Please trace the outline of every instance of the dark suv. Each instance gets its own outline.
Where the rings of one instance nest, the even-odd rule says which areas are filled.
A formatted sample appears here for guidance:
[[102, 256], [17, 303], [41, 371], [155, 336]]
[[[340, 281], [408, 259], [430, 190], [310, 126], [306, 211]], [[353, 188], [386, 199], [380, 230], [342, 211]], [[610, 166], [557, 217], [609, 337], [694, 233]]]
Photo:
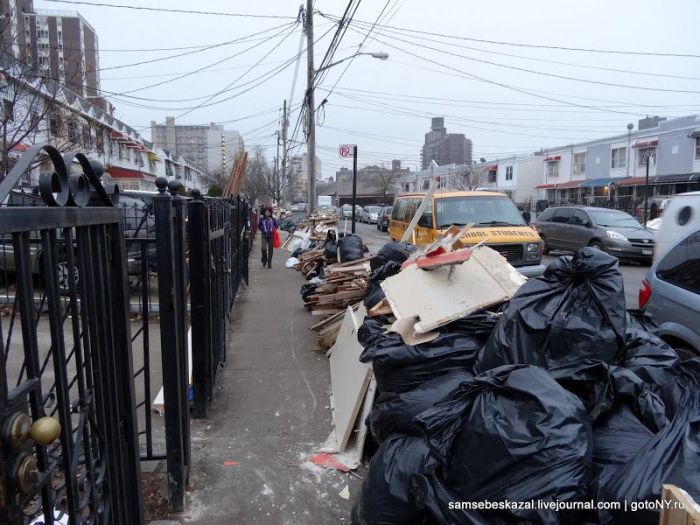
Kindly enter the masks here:
[[616, 210], [592, 207], [573, 206], [571, 207], [549, 207], [536, 220], [534, 224], [545, 244], [544, 254], [553, 249], [575, 251], [587, 246], [595, 247], [624, 260], [632, 260], [651, 265], [654, 245], [654, 236], [633, 217], [627, 213]]

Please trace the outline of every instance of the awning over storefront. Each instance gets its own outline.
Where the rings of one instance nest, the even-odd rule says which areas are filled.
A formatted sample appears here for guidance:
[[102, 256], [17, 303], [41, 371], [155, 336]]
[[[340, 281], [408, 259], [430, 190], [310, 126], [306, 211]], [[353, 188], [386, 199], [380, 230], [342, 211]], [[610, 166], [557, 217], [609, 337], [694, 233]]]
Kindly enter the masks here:
[[658, 139], [653, 139], [655, 140], [639, 141], [637, 142], [630, 147], [638, 149], [644, 148], [655, 147], [658, 143]]
[[496, 172], [497, 170], [497, 165], [493, 165], [488, 167], [488, 172], [491, 173]]
[[554, 189], [556, 185], [554, 184], [542, 184], [535, 187], [537, 189]]
[[142, 179], [144, 174], [141, 171], [118, 167], [112, 166], [108, 166], [106, 170], [112, 178], [117, 178], [119, 179], [124, 178], [128, 178], [135, 179], [133, 178]]
[[578, 188], [582, 185], [580, 184], [584, 181], [571, 181], [559, 184], [556, 185], [556, 189], [569, 189]]
[[653, 184], [663, 184], [686, 183], [700, 182], [700, 173], [692, 173], [690, 174], [682, 174], [662, 175], [653, 177]]
[[544, 162], [554, 162], [559, 161], [561, 160], [561, 156], [559, 155], [555, 156], [549, 156], [544, 159]]
[[[629, 186], [644, 185], [646, 181], [646, 177], [627, 177], [618, 179], [612, 183], [616, 187], [625, 186]], [[654, 178], [650, 177], [650, 182]]]
[[600, 178], [596, 179], [586, 180], [580, 183], [579, 187], [584, 188], [594, 188], [607, 186], [611, 183], [620, 179], [618, 178]]

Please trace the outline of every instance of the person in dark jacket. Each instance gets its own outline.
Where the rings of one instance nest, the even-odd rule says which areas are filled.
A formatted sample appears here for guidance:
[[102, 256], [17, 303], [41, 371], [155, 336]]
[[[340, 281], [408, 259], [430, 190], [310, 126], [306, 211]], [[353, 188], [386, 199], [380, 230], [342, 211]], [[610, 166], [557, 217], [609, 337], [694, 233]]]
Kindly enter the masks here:
[[271, 268], [271, 263], [273, 252], [273, 235], [278, 226], [276, 221], [272, 216], [272, 211], [269, 207], [264, 209], [264, 215], [261, 216], [259, 220], [258, 227], [261, 233], [261, 244], [262, 256], [261, 261], [264, 267]]

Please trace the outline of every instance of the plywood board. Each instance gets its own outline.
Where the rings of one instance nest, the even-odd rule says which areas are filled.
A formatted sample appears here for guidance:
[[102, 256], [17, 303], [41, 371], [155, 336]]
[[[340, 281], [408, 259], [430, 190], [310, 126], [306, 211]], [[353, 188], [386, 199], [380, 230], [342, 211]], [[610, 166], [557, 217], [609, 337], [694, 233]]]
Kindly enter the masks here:
[[662, 488], [662, 501], [669, 507], [661, 509], [660, 525], [700, 525], [700, 508], [696, 502], [684, 491], [673, 485], [664, 484]]
[[333, 408], [333, 419], [338, 441], [338, 450], [343, 452], [348, 442], [369, 383], [372, 365], [359, 362], [359, 357], [363, 350], [357, 339], [357, 332], [366, 315], [366, 310], [362, 304], [355, 313], [351, 307], [346, 308], [346, 314], [338, 336], [330, 354], [331, 388], [331, 404]]
[[373, 406], [377, 388], [376, 381], [372, 373], [370, 380], [361, 408], [357, 418], [350, 438], [344, 451], [336, 455], [336, 459], [343, 464], [349, 469], [354, 470], [359, 466], [362, 459], [362, 455], [367, 434], [368, 428], [365, 422], [371, 411]]
[[381, 286], [392, 310], [397, 319], [418, 317], [413, 329], [416, 334], [423, 334], [482, 309], [508, 300], [527, 279], [520, 274], [496, 251], [487, 247], [481, 247], [473, 251], [469, 260], [455, 266], [445, 266], [426, 271], [412, 265], [382, 282]]

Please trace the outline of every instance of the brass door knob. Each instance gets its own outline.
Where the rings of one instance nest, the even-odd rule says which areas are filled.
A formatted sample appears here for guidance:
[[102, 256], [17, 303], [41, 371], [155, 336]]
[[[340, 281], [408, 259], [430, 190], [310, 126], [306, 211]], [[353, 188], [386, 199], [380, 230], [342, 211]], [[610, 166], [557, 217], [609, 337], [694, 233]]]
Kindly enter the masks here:
[[29, 436], [34, 442], [40, 445], [46, 446], [53, 442], [60, 436], [61, 426], [58, 420], [52, 417], [46, 416], [35, 420], [29, 430]]

